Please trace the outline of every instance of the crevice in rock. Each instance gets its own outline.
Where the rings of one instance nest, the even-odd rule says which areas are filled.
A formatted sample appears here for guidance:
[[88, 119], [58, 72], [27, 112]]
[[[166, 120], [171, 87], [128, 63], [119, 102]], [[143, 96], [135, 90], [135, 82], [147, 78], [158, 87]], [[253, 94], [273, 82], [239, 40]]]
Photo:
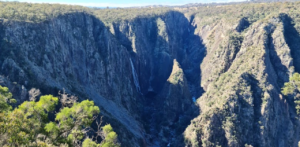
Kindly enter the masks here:
[[[117, 27], [119, 25], [121, 24], [119, 24], [113, 23], [112, 26], [114, 28], [115, 36], [122, 45], [130, 52], [134, 51], [133, 50], [132, 45], [132, 43], [126, 35], [126, 34], [120, 31]], [[128, 26], [125, 26], [123, 31], [128, 32], [129, 32], [129, 30]]]
[[254, 77], [250, 76], [249, 75], [250, 81], [248, 81], [251, 87], [251, 91], [254, 99], [253, 98], [253, 102], [254, 106], [253, 105], [254, 113], [254, 120], [253, 124], [254, 136], [253, 138], [254, 146], [259, 146], [260, 141], [259, 141], [261, 138], [260, 123], [259, 123], [261, 115], [261, 111], [262, 97], [262, 90], [259, 86], [259, 81], [257, 81]]
[[242, 20], [241, 18], [236, 28], [236, 31], [240, 33], [242, 32], [250, 26], [250, 22], [249, 22], [247, 17], [243, 17]]
[[250, 22], [249, 22], [247, 17], [243, 17], [239, 22], [236, 28], [236, 32], [233, 32], [233, 33], [229, 35], [228, 48], [227, 52], [226, 53], [226, 59], [225, 66], [223, 72], [224, 73], [228, 71], [235, 59], [237, 55], [241, 48], [242, 44], [244, 40], [244, 36], [243, 36], [242, 32], [250, 26]]
[[[197, 27], [192, 25], [192, 22], [195, 16], [191, 16], [191, 19], [188, 28], [182, 37], [184, 38], [183, 48], [186, 54], [179, 54], [178, 60], [180, 64], [187, 79], [192, 95], [192, 96], [197, 98], [201, 96], [204, 91], [204, 89], [200, 86], [201, 84], [201, 71], [200, 66], [203, 60], [206, 55], [206, 47], [203, 43], [201, 37], [194, 34], [196, 28]], [[185, 55], [185, 60], [179, 60], [181, 59], [183, 55]]]
[[[195, 15], [191, 15], [190, 18], [189, 24], [192, 25], [193, 21], [194, 21]], [[195, 27], [196, 29], [196, 26]]]
[[285, 40], [291, 51], [291, 55], [293, 59], [293, 63], [296, 72], [300, 72], [300, 35], [298, 31], [296, 29], [292, 23], [293, 20], [286, 14], [280, 14], [280, 16], [284, 24], [284, 34]]
[[231, 66], [234, 61], [236, 57], [236, 56], [240, 50], [243, 42], [244, 38], [241, 34], [237, 33], [234, 33], [230, 35], [229, 38], [228, 48], [226, 52], [226, 58], [225, 65], [223, 73], [227, 72]]
[[[151, 146], [166, 146], [170, 143], [171, 145], [177, 145], [179, 144], [184, 145], [184, 140], [182, 134], [185, 129], [190, 123], [190, 122], [195, 116], [199, 115], [199, 111], [196, 107], [192, 99], [193, 97], [197, 98], [201, 96], [203, 90], [201, 87], [201, 74], [200, 65], [205, 55], [206, 48], [202, 43], [202, 39], [198, 36], [194, 35], [194, 31], [195, 29], [184, 15], [179, 12], [174, 12], [172, 11], [161, 18], [166, 27], [167, 40], [158, 34], [154, 41], [159, 44], [153, 47], [159, 47], [156, 52], [152, 51], [151, 55], [152, 67], [147, 67], [153, 69], [150, 79], [149, 85], [144, 93], [145, 99], [143, 114], [143, 119], [146, 131], [149, 136], [148, 141]], [[173, 60], [176, 60], [179, 64], [187, 83], [185, 83], [187, 86], [182, 83], [178, 83], [178, 85], [174, 85], [166, 80], [171, 76], [173, 63], [174, 64]], [[175, 96], [169, 96], [170, 92], [176, 92], [171, 90], [181, 90], [187, 87], [190, 91], [191, 96], [188, 96], [180, 94]], [[181, 23], [174, 24], [174, 21], [178, 21]], [[158, 33], [161, 28], [155, 30]], [[142, 84], [148, 84], [143, 82], [142, 82]], [[146, 40], [152, 40], [151, 38]]]
[[284, 82], [288, 82], [284, 79], [288, 79], [289, 75], [288, 74], [288, 68], [282, 64], [282, 62], [276, 50], [275, 49], [274, 42], [274, 38], [272, 36], [274, 32], [273, 31], [269, 34], [268, 35], [268, 44], [269, 53], [269, 57], [274, 70], [275, 71], [277, 76], [277, 80], [276, 80], [279, 87], [280, 88], [282, 88], [284, 84]]
[[[244, 74], [243, 77], [247, 83], [250, 87], [250, 91], [253, 99], [252, 104], [252, 106], [248, 104], [243, 96], [239, 99], [240, 104], [244, 107], [248, 109], [248, 108], [252, 107], [253, 111], [253, 113], [252, 118], [246, 118], [248, 119], [244, 120], [244, 112], [241, 113], [243, 114], [239, 114], [241, 123], [245, 123], [246, 127], [241, 129], [239, 133], [242, 133], [239, 135], [247, 135], [249, 136], [240, 140], [243, 141], [248, 141], [242, 143], [248, 143], [254, 146], [260, 146], [261, 140], [261, 131], [260, 126], [262, 125], [260, 121], [260, 119], [262, 116], [261, 112], [262, 98], [262, 88], [260, 88], [259, 83], [259, 81], [253, 77], [253, 75], [248, 74]], [[253, 121], [252, 124], [247, 124], [246, 122], [250, 123], [249, 122], [250, 119], [250, 121], [252, 120]], [[248, 132], [248, 134], [244, 134], [244, 132]]]

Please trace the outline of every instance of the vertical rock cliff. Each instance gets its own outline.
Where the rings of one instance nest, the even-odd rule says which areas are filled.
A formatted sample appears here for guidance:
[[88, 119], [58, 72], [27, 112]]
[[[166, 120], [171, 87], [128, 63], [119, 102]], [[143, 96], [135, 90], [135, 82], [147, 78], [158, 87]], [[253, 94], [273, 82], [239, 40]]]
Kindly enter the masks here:
[[[76, 95], [81, 99], [91, 99], [99, 106], [105, 122], [110, 122], [118, 134], [122, 146], [226, 146], [297, 146], [299, 139], [299, 121], [295, 111], [295, 106], [291, 97], [282, 96], [281, 89], [284, 84], [294, 72], [300, 72], [300, 64], [299, 30], [294, 23], [298, 15], [292, 15], [288, 13], [280, 13], [295, 8], [282, 6], [279, 12], [274, 12], [278, 6], [261, 6], [257, 4], [190, 8], [175, 8], [153, 15], [135, 15], [131, 19], [114, 20], [107, 22], [101, 22], [108, 19], [95, 13], [79, 12], [68, 13], [39, 22], [31, 22], [5, 19], [0, 21], [0, 84], [9, 87], [20, 103], [29, 99], [28, 91], [33, 88], [39, 88], [43, 94], [57, 94], [59, 90], [65, 89], [67, 93]], [[256, 10], [265, 10], [266, 14], [257, 14]], [[111, 11], [123, 12], [123, 10], [116, 9]], [[131, 13], [124, 9], [124, 14]]]
[[[220, 62], [223, 67], [222, 71], [216, 71], [219, 67], [216, 69], [202, 65], [203, 71], [207, 71], [207, 81], [204, 85], [206, 93], [201, 96], [197, 102], [201, 110], [200, 115], [192, 121], [191, 125], [185, 130], [185, 135], [190, 142], [190, 146], [242, 146], [246, 145], [259, 146], [297, 146], [299, 127], [299, 122], [296, 118], [295, 110], [291, 105], [291, 100], [282, 96], [281, 91], [284, 82], [287, 82], [289, 77], [294, 71], [294, 66], [298, 59], [294, 56], [292, 52], [298, 52], [294, 46], [295, 44], [288, 43], [286, 33], [290, 31], [294, 28], [289, 24], [289, 18], [285, 13], [267, 20], [255, 22], [242, 34], [232, 28], [232, 32], [238, 36], [242, 35], [241, 38], [228, 36], [223, 38], [228, 40], [229, 45], [217, 47], [206, 55], [203, 63]], [[217, 33], [222, 33], [217, 29], [223, 25], [217, 24], [210, 31], [210, 36], [216, 37]], [[233, 43], [239, 41], [237, 51]], [[297, 30], [293, 29], [293, 33], [297, 34]], [[222, 59], [216, 61], [215, 62], [214, 58]], [[226, 63], [231, 66], [226, 68]], [[200, 35], [206, 34], [200, 31]], [[222, 31], [227, 30], [222, 27]], [[217, 76], [214, 72], [218, 72]]]
[[66, 89], [66, 91], [77, 95], [82, 99], [92, 99], [99, 105], [103, 113], [110, 116], [128, 129], [128, 131], [138, 138], [142, 138], [142, 125], [136, 120], [139, 116], [137, 109], [141, 105], [135, 105], [141, 103], [134, 85], [130, 62], [130, 55], [126, 49], [120, 44], [106, 28], [100, 20], [91, 15], [82, 13], [75, 13], [66, 15], [50, 20], [36, 24], [23, 22], [8, 21], [1, 24], [1, 51], [3, 59], [1, 61], [1, 73], [10, 81], [15, 82], [23, 87], [29, 88], [34, 87], [41, 89], [43, 93], [50, 93], [57, 94], [58, 90]]

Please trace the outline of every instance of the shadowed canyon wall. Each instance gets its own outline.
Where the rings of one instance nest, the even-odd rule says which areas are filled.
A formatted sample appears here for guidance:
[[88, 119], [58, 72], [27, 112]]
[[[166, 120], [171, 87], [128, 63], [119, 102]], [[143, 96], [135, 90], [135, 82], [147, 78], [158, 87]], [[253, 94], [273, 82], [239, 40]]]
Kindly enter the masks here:
[[65, 89], [68, 93], [76, 95], [81, 99], [92, 99], [99, 106], [105, 121], [111, 124], [118, 134], [122, 146], [243, 146], [247, 145], [258, 146], [297, 146], [299, 139], [299, 124], [292, 99], [281, 94], [281, 89], [292, 73], [299, 72], [299, 32], [293, 23], [294, 17], [284, 13], [279, 13], [271, 17], [260, 20], [254, 20], [249, 17], [237, 17], [232, 21], [221, 18], [211, 20], [195, 13], [171, 10], [156, 16], [142, 16], [127, 20], [115, 21], [110, 23], [102, 22], [101, 18], [87, 13], [69, 13], [37, 23], [11, 20], [0, 21], [0, 84], [9, 87], [20, 103], [29, 99], [28, 91], [32, 88], [40, 88], [43, 94], [52, 94], [57, 95], [59, 90]]

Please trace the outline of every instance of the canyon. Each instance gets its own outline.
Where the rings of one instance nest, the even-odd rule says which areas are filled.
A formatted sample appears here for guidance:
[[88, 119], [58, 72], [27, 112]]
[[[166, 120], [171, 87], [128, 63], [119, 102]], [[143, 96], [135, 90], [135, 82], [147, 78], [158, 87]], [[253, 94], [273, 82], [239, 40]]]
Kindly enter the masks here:
[[[291, 8], [297, 10], [298, 3], [290, 3], [287, 7], [274, 3], [268, 6], [261, 4], [246, 4], [222, 6], [181, 8], [170, 9], [156, 15], [138, 15], [132, 18], [119, 21], [115, 20], [109, 22], [96, 14], [84, 12], [73, 12], [64, 14], [39, 22], [34, 22], [3, 19], [0, 23], [0, 84], [9, 87], [14, 96], [18, 100], [18, 104], [29, 99], [29, 91], [33, 88], [40, 89], [43, 94], [49, 94], [58, 95], [59, 91], [65, 90], [69, 94], [76, 95], [80, 100], [91, 99], [99, 106], [104, 121], [110, 123], [119, 136], [119, 140], [122, 146], [194, 146], [275, 146], [297, 146], [300, 138], [299, 133], [299, 120], [291, 97], [282, 95], [281, 89], [294, 72], [300, 72], [300, 31], [298, 19], [300, 12], [290, 12]], [[266, 16], [254, 18], [258, 12], [263, 6]], [[241, 13], [233, 14], [238, 6], [250, 12], [238, 11]], [[127, 13], [122, 10], [111, 10], [119, 13]], [[283, 8], [277, 12], [277, 7]], [[289, 6], [289, 10], [284, 9]]]

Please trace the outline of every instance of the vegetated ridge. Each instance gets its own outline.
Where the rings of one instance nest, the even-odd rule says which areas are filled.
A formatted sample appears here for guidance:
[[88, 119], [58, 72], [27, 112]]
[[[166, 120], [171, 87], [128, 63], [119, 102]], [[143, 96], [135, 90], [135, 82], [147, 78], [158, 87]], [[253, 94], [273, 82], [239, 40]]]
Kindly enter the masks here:
[[210, 5], [189, 7], [110, 9], [95, 9], [76, 6], [45, 4], [34, 4], [10, 2], [0, 2], [0, 84], [9, 88], [19, 104], [28, 99], [28, 91], [32, 88], [39, 88], [43, 94], [57, 94], [59, 90], [65, 89], [67, 93], [76, 94], [81, 100], [92, 99], [99, 106], [105, 121], [109, 122], [117, 133], [122, 146], [285, 146], [297, 146], [299, 139], [299, 122], [294, 99], [291, 95], [284, 96], [281, 91], [284, 85], [295, 72], [300, 72], [300, 17], [299, 2], [255, 3], [245, 3], [222, 5]]

